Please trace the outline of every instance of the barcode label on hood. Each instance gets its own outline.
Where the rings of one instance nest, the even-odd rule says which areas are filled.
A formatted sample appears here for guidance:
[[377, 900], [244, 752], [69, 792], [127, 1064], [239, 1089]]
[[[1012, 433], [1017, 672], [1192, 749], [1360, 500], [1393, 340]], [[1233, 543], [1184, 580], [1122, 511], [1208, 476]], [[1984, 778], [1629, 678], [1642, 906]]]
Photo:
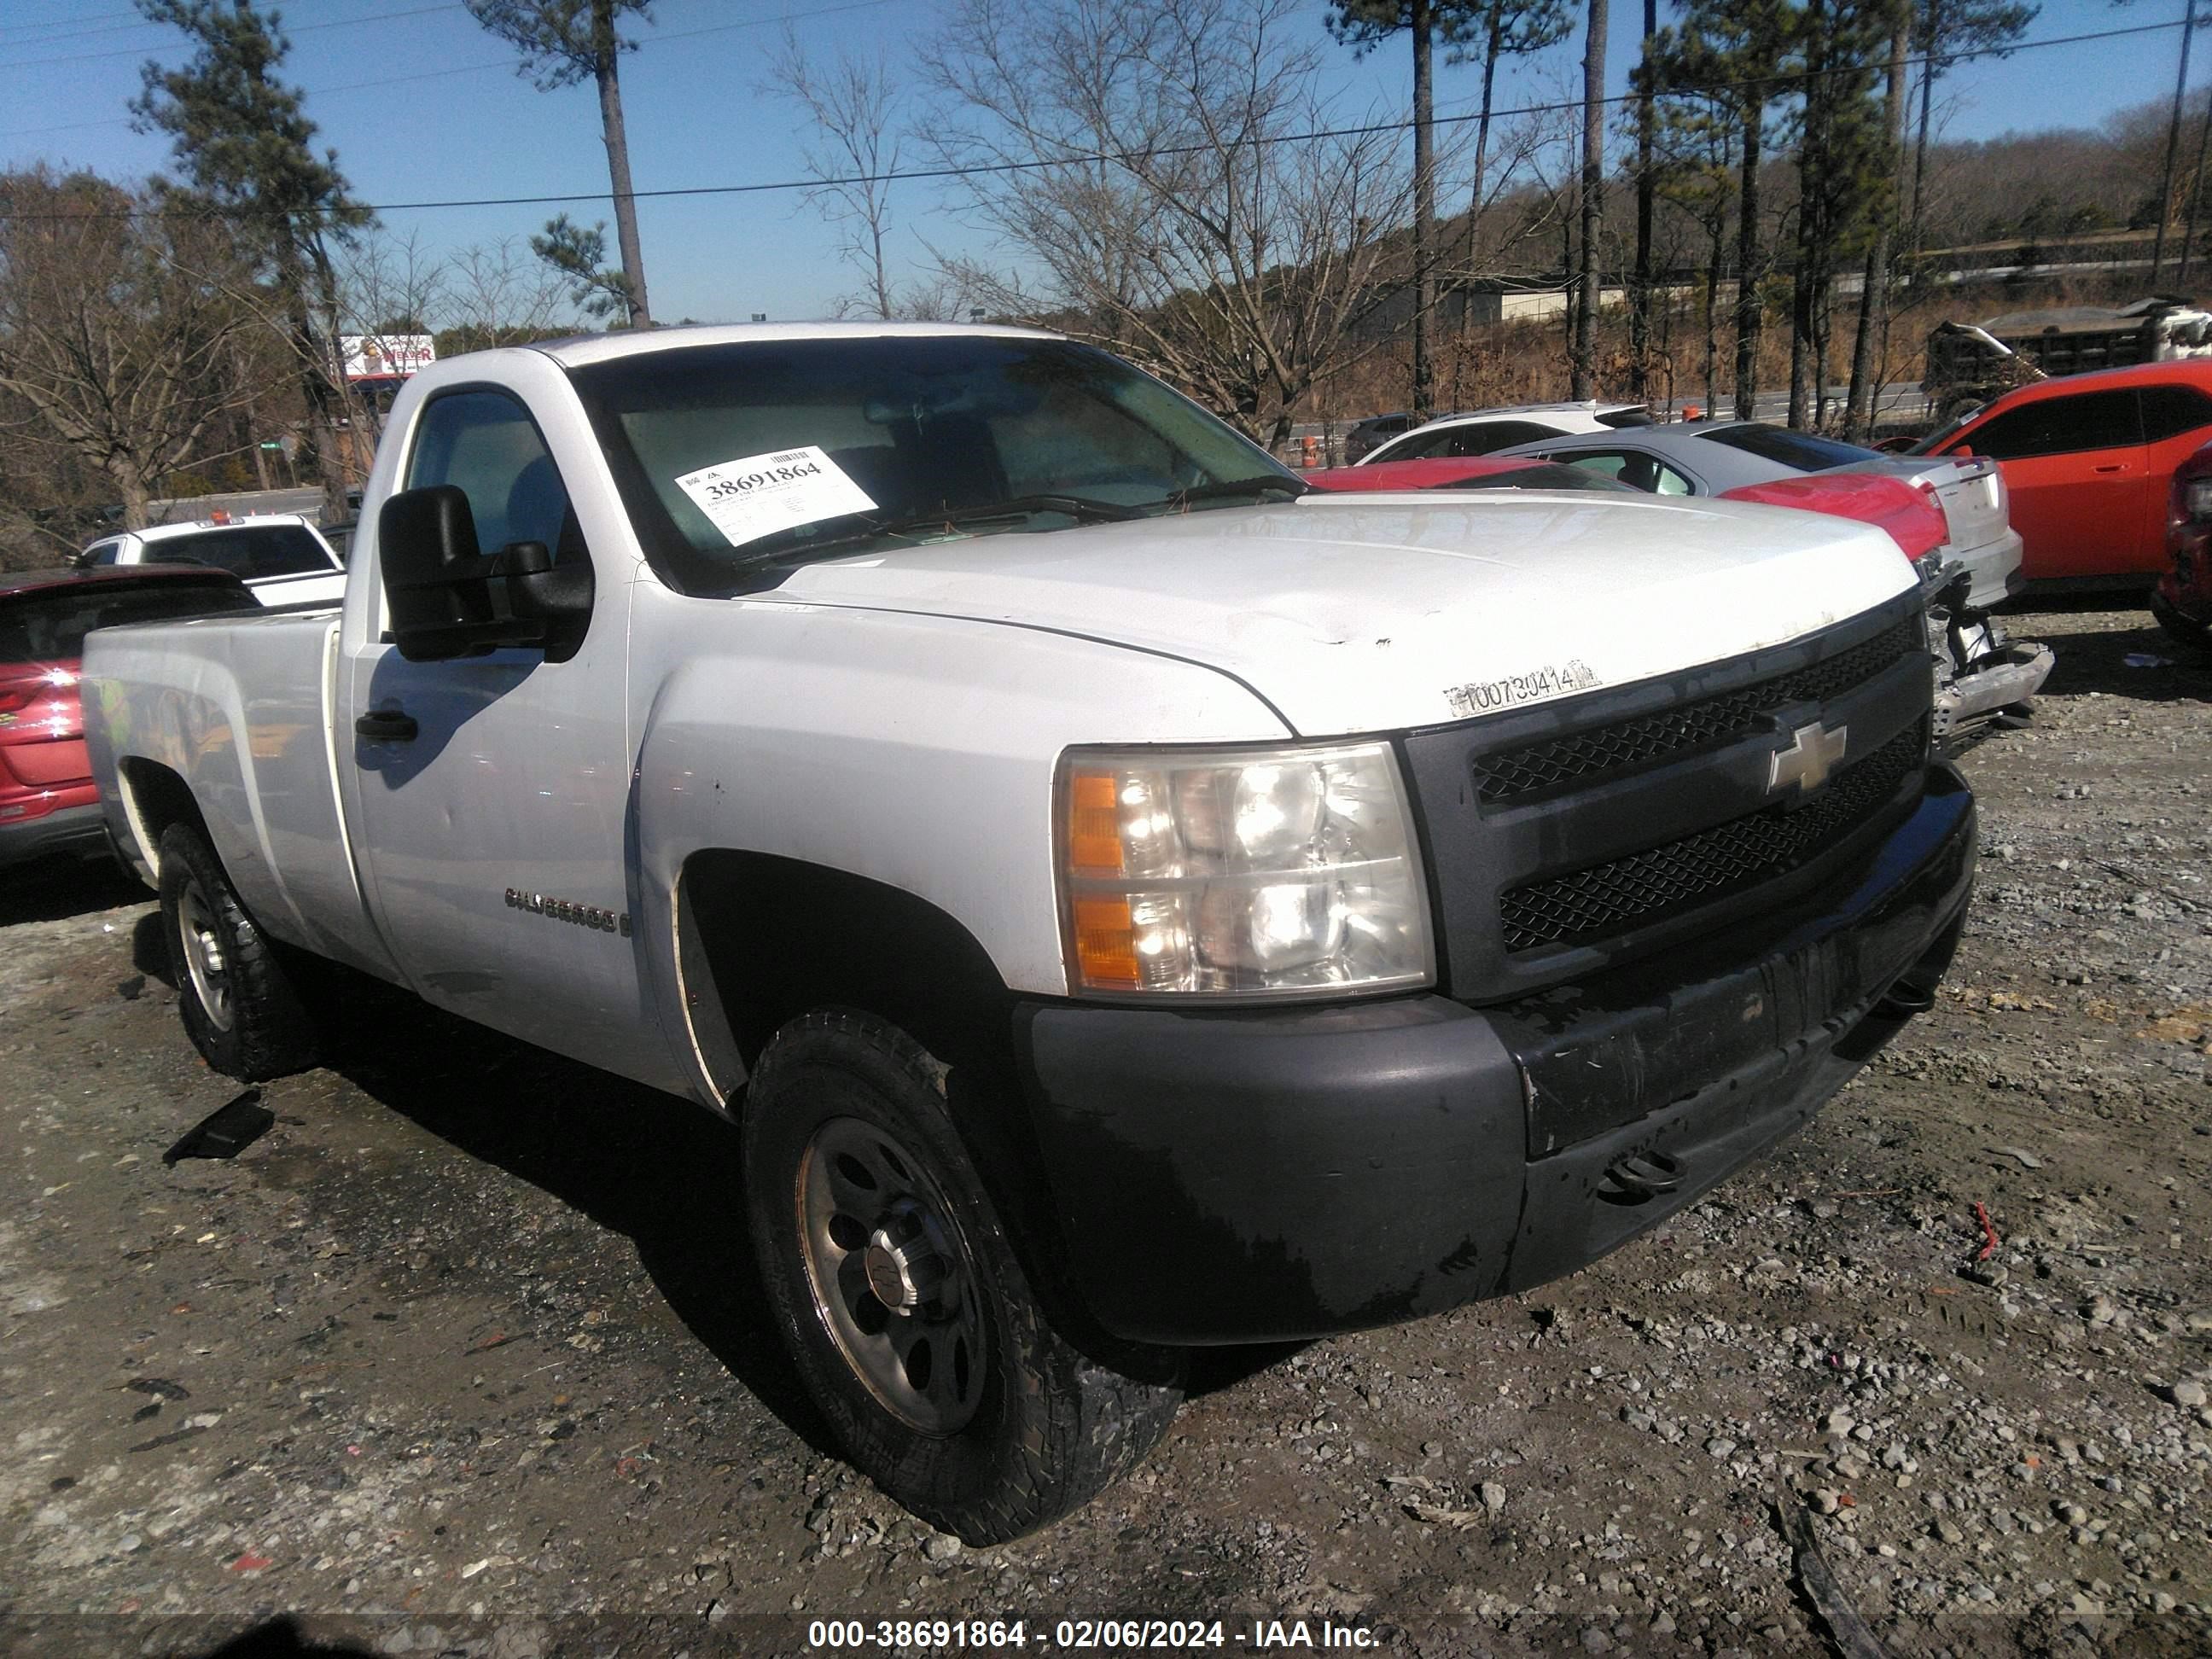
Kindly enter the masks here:
[[1443, 694], [1454, 715], [1462, 718], [1595, 688], [1603, 683], [1581, 659], [1571, 659], [1564, 665], [1547, 665], [1513, 676], [1447, 688]]

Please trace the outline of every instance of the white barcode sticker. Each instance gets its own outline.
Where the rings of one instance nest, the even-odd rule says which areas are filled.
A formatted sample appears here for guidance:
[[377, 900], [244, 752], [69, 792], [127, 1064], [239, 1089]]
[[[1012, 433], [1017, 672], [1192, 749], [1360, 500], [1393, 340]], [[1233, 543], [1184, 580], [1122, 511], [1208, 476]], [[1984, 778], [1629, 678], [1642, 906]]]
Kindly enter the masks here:
[[739, 546], [782, 530], [847, 514], [875, 510], [877, 504], [817, 446], [806, 447], [741, 458], [683, 475], [673, 480], [733, 546]]

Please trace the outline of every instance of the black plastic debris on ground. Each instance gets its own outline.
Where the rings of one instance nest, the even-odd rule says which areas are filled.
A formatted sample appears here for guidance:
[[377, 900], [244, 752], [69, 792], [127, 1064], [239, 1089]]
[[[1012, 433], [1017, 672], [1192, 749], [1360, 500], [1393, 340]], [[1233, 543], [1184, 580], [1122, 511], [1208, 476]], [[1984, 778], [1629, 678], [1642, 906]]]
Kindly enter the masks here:
[[250, 1087], [214, 1112], [177, 1140], [163, 1155], [164, 1164], [173, 1165], [183, 1158], [232, 1158], [266, 1132], [275, 1123], [275, 1114], [259, 1104], [260, 1090]]

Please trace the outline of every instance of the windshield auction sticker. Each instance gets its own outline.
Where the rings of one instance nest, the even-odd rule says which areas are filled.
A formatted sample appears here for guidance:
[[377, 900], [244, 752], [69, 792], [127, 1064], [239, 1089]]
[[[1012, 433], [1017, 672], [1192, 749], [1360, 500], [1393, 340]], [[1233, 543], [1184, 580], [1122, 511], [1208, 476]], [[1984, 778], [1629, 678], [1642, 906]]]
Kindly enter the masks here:
[[734, 547], [783, 530], [847, 514], [875, 510], [877, 504], [817, 446], [739, 458], [678, 477], [674, 481]]

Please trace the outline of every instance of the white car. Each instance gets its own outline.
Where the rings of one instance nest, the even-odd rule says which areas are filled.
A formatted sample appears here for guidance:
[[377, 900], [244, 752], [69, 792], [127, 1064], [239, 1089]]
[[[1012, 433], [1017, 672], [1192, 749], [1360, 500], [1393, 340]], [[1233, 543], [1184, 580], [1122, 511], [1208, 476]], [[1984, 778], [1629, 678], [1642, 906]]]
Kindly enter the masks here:
[[1355, 465], [1424, 459], [1486, 455], [1509, 447], [1580, 434], [1598, 433], [1651, 423], [1646, 405], [1585, 401], [1486, 409], [1439, 416], [1370, 450]]
[[344, 594], [344, 566], [328, 541], [309, 520], [296, 514], [267, 514], [236, 518], [220, 513], [207, 520], [151, 526], [104, 538], [88, 545], [76, 559], [79, 568], [115, 565], [191, 563], [225, 569], [241, 577], [261, 604], [269, 607], [337, 604]]

